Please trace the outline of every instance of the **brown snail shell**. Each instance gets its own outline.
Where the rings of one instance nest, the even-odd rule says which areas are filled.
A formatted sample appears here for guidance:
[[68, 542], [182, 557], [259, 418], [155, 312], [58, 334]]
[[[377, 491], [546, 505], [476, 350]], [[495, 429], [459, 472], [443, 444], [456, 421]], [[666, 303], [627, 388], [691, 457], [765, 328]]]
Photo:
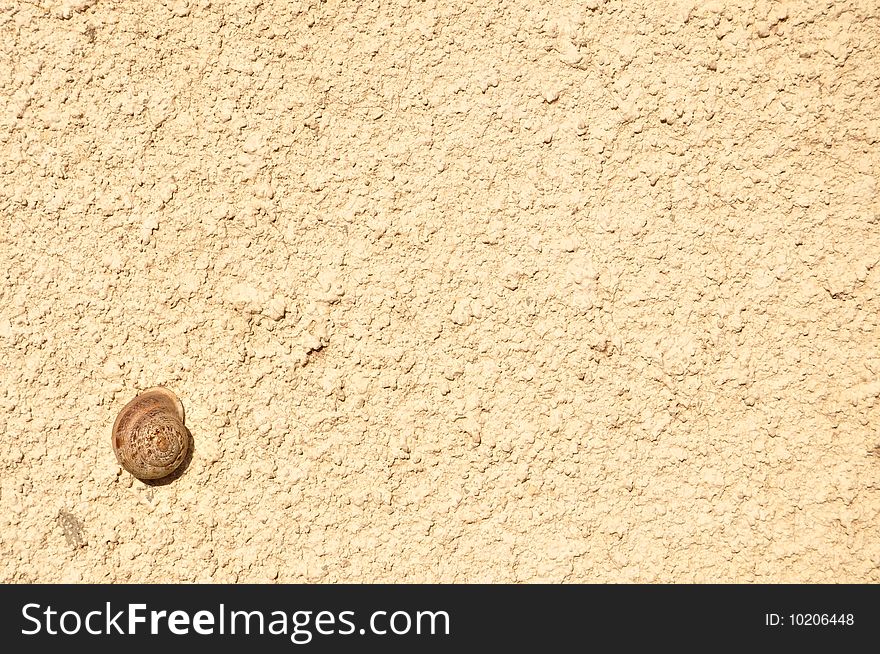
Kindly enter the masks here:
[[139, 479], [146, 480], [158, 479], [168, 476], [178, 468], [185, 459], [189, 448], [189, 433], [184, 424], [184, 411], [182, 403], [174, 393], [162, 387], [153, 387], [142, 392], [124, 406], [115, 420], [112, 430], [112, 444], [117, 459], [123, 468]]

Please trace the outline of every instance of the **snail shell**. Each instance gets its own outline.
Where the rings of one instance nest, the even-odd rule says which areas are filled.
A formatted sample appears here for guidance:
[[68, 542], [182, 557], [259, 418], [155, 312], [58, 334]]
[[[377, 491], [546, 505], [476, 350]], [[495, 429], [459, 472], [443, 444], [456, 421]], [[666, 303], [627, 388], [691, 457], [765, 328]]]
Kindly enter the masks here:
[[115, 420], [112, 430], [112, 444], [117, 459], [122, 467], [136, 477], [143, 480], [159, 479], [170, 474], [179, 467], [186, 457], [189, 447], [189, 434], [184, 424], [184, 408], [178, 397], [171, 391], [162, 387], [154, 387], [144, 391], [124, 406]]

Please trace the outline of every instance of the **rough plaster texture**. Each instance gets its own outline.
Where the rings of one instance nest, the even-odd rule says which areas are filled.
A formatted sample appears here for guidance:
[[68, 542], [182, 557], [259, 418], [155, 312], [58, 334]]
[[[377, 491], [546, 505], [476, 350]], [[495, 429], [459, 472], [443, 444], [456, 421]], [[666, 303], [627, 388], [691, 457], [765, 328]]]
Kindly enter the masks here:
[[[613, 581], [880, 582], [880, 331], [880, 199], [880, 12], [874, 0], [831, 2], [416, 1], [200, 1], [0, 0], [0, 579], [7, 581]], [[185, 473], [169, 484], [147, 486], [120, 470], [108, 441], [115, 414], [138, 390], [160, 383], [181, 395], [197, 448]]]

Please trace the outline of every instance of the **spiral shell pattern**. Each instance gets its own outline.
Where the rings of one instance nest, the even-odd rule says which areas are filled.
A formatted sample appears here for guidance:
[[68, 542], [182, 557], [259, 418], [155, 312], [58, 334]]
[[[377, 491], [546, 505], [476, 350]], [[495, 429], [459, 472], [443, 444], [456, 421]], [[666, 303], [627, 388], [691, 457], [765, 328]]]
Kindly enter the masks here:
[[155, 387], [144, 391], [123, 407], [114, 423], [112, 431], [112, 444], [116, 457], [122, 467], [136, 477], [143, 480], [160, 479], [174, 472], [185, 459], [189, 448], [189, 434], [184, 424], [184, 412], [182, 404], [174, 393], [162, 387]]

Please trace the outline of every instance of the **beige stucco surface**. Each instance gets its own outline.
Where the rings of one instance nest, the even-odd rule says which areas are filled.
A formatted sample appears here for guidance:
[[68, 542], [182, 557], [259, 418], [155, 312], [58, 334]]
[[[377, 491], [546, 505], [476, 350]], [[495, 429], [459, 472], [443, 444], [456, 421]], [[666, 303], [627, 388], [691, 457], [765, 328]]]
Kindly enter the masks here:
[[[880, 297], [880, 13], [876, 2], [366, 1], [107, 2], [100, 0], [0, 1], [0, 581], [250, 581], [880, 582]], [[141, 389], [164, 384], [180, 395], [196, 448], [187, 469], [170, 483], [146, 486], [119, 468], [109, 443], [118, 410]]]

